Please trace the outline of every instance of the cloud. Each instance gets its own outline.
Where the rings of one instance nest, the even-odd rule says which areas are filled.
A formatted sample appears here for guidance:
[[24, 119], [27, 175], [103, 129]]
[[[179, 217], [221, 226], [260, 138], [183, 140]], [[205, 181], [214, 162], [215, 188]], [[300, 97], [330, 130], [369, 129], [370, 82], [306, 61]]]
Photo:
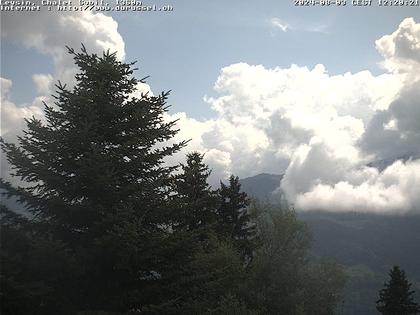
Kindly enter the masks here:
[[80, 43], [84, 43], [92, 50], [98, 53], [108, 49], [112, 51], [117, 51], [117, 55], [119, 59], [123, 59], [125, 55], [124, 41], [118, 31], [118, 24], [113, 18], [100, 13], [93, 13], [89, 11], [79, 11], [57, 12], [43, 10], [36, 14], [21, 12], [17, 13], [11, 12], [9, 14], [2, 16], [2, 37], [14, 40], [20, 44], [24, 44], [27, 48], [34, 48], [44, 54], [53, 56], [55, 62], [59, 61], [67, 55], [64, 45], [72, 47], [79, 47]]
[[284, 22], [278, 18], [272, 18], [271, 20], [270, 18], [270, 23], [272, 26], [277, 28], [284, 32], [286, 32], [288, 31], [290, 27], [289, 24], [288, 24]]
[[369, 123], [366, 131], [360, 141], [360, 146], [364, 151], [375, 155], [376, 159], [397, 159], [403, 156], [410, 156], [420, 158], [420, 102], [420, 81], [416, 81], [405, 87], [400, 93], [398, 98], [391, 104], [387, 110], [382, 111], [378, 111]]
[[348, 211], [364, 211], [396, 214], [419, 210], [420, 198], [419, 190], [420, 186], [420, 160], [412, 161], [411, 160], [406, 162], [398, 161], [387, 167], [384, 171], [380, 173], [375, 169], [366, 170], [366, 175], [363, 182], [355, 184], [345, 180], [341, 180], [329, 185], [323, 182], [315, 185], [311, 190], [298, 195], [295, 202], [300, 209], [309, 210]]
[[[36, 97], [31, 104], [28, 104], [24, 106], [17, 106], [11, 99], [10, 90], [12, 86], [12, 81], [4, 78], [0, 78], [0, 82], [1, 92], [0, 96], [1, 112], [1, 123], [0, 136], [9, 142], [16, 142], [16, 135], [21, 135], [22, 131], [26, 126], [24, 119], [25, 118], [35, 117], [39, 119], [44, 119], [43, 106], [43, 97]], [[0, 162], [1, 173], [1, 177], [9, 181], [15, 180], [10, 175], [11, 170], [6, 158], [2, 158]]]
[[420, 24], [417, 24], [413, 18], [405, 18], [400, 24], [397, 30], [390, 35], [386, 35], [377, 40], [376, 43], [377, 50], [385, 57], [384, 66], [391, 71], [414, 74], [413, 68], [419, 68], [420, 62]]
[[[83, 42], [90, 52], [101, 53], [105, 50], [116, 51], [118, 58], [122, 60], [125, 55], [125, 45], [121, 35], [118, 33], [118, 24], [113, 18], [100, 13], [95, 14], [89, 11], [75, 11], [63, 12], [42, 10], [34, 14], [31, 12], [12, 12], [2, 15], [2, 23], [1, 34], [2, 40], [14, 41], [18, 44], [35, 50], [47, 56], [52, 57], [55, 67], [54, 78], [66, 83], [72, 83], [74, 79], [74, 75], [76, 71], [72, 58], [67, 52], [66, 45], [75, 48], [79, 48]], [[41, 1], [37, 0], [34, 2], [38, 3]]]
[[[366, 71], [354, 74], [330, 76], [321, 64], [311, 69], [294, 65], [287, 69], [267, 69], [262, 66], [256, 66], [240, 63], [222, 69], [221, 73], [215, 84], [215, 89], [221, 96], [205, 99], [219, 115], [219, 121], [225, 121], [225, 128], [221, 131], [211, 130], [213, 144], [203, 137], [202, 146], [213, 146], [214, 142], [231, 144], [230, 152], [241, 151], [248, 147], [249, 157], [249, 161], [239, 165], [247, 165], [246, 169], [236, 164], [231, 168], [241, 176], [249, 175], [248, 165], [255, 165], [250, 169], [256, 172], [268, 168], [277, 172], [284, 171], [294, 152], [300, 145], [309, 143], [313, 137], [336, 147], [336, 153], [346, 156], [350, 154], [355, 155], [353, 145], [364, 131], [364, 122], [370, 120], [377, 107], [387, 108], [397, 93], [399, 85], [395, 77], [388, 75], [374, 76]], [[243, 134], [239, 136], [240, 142], [234, 144], [235, 135], [244, 130], [252, 131], [249, 135]], [[228, 135], [219, 142], [220, 135]]]
[[9, 141], [16, 141], [16, 134], [20, 133], [21, 131], [26, 125], [23, 118], [29, 118], [33, 116], [39, 118], [39, 119], [44, 117], [43, 110], [43, 103], [44, 97], [36, 97], [32, 103], [24, 106], [18, 106], [11, 100], [10, 95], [10, 90], [12, 86], [12, 81], [4, 78], [0, 78], [1, 94], [1, 136]]
[[[194, 138], [188, 149], [205, 153], [215, 149], [226, 157], [223, 163], [218, 163], [217, 168], [224, 167], [225, 171], [217, 170], [215, 174], [233, 173], [243, 177], [257, 174], [263, 172], [281, 173], [286, 171], [295, 155], [302, 147], [320, 143], [331, 148], [334, 158], [350, 158], [361, 163], [366, 162], [355, 146], [365, 130], [365, 123], [369, 122], [378, 108], [387, 108], [396, 96], [401, 85], [397, 76], [387, 74], [374, 76], [366, 70], [355, 74], [347, 73], [343, 75], [329, 75], [324, 66], [318, 65], [311, 69], [294, 65], [289, 68], [267, 69], [259, 65], [255, 66], [244, 63], [239, 63], [223, 68], [215, 84], [217, 96], [204, 98], [217, 113], [217, 117], [211, 120], [199, 121], [190, 119], [184, 114], [179, 121], [180, 137]], [[326, 169], [324, 173], [332, 173]]]
[[34, 74], [32, 77], [34, 83], [36, 87], [37, 92], [42, 95], [48, 95], [48, 93], [50, 93], [52, 86], [54, 80], [51, 74]]
[[272, 18], [268, 20], [270, 26], [275, 29], [277, 30], [281, 30], [282, 32], [297, 31], [305, 32], [320, 33], [328, 33], [328, 29], [329, 25], [327, 24], [312, 24], [305, 22], [288, 22], [283, 19], [281, 19], [277, 17]]
[[389, 35], [386, 35], [376, 41], [376, 46], [378, 50], [385, 58], [384, 63], [389, 71], [396, 76], [399, 74], [403, 83], [397, 96], [393, 102], [386, 108], [380, 108], [375, 113], [371, 120], [366, 124], [366, 131], [360, 139], [359, 144], [364, 153], [371, 154], [378, 160], [392, 161], [401, 158], [406, 159], [410, 157], [415, 158], [420, 158], [420, 127], [419, 123], [420, 117], [420, 37], [420, 25], [415, 22], [413, 18], [406, 18], [401, 22], [396, 31]]
[[293, 157], [282, 182], [281, 187], [291, 202], [295, 204], [296, 208], [302, 210], [354, 211], [365, 211], [399, 213], [419, 210], [420, 172], [420, 160], [409, 160], [405, 162], [398, 160], [388, 166], [382, 171], [374, 167], [369, 167], [362, 160], [356, 161], [352, 158], [338, 157], [334, 154], [334, 149], [327, 146], [323, 143], [308, 144], [298, 149]]
[[[365, 131], [355, 136], [348, 144], [355, 155], [337, 155], [337, 147], [329, 145], [327, 141], [313, 142], [299, 148], [292, 158], [281, 185], [291, 201], [295, 203], [296, 207], [304, 210], [321, 209], [333, 211], [369, 211], [399, 213], [411, 211], [420, 211], [420, 183], [419, 179], [420, 151], [420, 128], [418, 122], [420, 118], [419, 88], [420, 84], [418, 77], [420, 27], [412, 18], [403, 20], [397, 31], [390, 35], [385, 36], [376, 42], [378, 50], [385, 56], [384, 63], [395, 79], [400, 82], [398, 91], [389, 105], [376, 106], [372, 115], [363, 121]], [[366, 164], [369, 159], [374, 162]], [[375, 168], [366, 165], [378, 166]], [[344, 139], [341, 134], [340, 139]]]

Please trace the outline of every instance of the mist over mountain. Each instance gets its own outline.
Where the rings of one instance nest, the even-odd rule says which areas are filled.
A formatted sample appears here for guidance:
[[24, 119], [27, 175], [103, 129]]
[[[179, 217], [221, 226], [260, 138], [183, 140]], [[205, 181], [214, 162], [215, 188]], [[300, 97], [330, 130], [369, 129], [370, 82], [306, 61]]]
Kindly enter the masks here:
[[[378, 292], [386, 278], [388, 270], [394, 265], [398, 265], [405, 269], [413, 284], [413, 288], [420, 298], [420, 215], [416, 214], [403, 215], [375, 214], [364, 212], [298, 211], [298, 217], [307, 223], [311, 231], [313, 238], [312, 254], [316, 257], [330, 257], [346, 267], [348, 279], [344, 300], [340, 314], [348, 314], [368, 315], [376, 313], [375, 304]], [[278, 188], [283, 175], [267, 174], [260, 174], [255, 176], [241, 179], [242, 189], [254, 198], [275, 203], [279, 200], [285, 200]], [[377, 164], [383, 164], [388, 161], [381, 161]]]

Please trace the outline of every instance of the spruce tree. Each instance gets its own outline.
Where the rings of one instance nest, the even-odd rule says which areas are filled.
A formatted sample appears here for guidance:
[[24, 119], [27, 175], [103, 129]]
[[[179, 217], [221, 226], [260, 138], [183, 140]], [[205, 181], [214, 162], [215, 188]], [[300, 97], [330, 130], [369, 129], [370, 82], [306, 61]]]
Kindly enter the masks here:
[[218, 214], [221, 222], [227, 234], [234, 239], [245, 239], [249, 237], [252, 229], [249, 225], [250, 217], [246, 210], [250, 203], [250, 200], [245, 192], [241, 192], [241, 185], [239, 182], [239, 178], [231, 175], [229, 179], [229, 186], [220, 181], [221, 187], [219, 191], [220, 199], [220, 205], [218, 209]]
[[250, 220], [250, 216], [247, 212], [247, 208], [250, 204], [250, 200], [245, 192], [241, 192], [241, 185], [238, 177], [231, 175], [229, 179], [229, 185], [225, 185], [222, 181], [220, 190], [219, 188], [220, 204], [218, 210], [219, 228], [221, 232], [234, 241], [245, 255], [251, 255], [252, 248], [251, 247], [251, 241], [255, 233], [255, 226]]
[[176, 229], [185, 229], [191, 231], [201, 228], [207, 227], [215, 222], [215, 216], [218, 202], [216, 193], [211, 188], [207, 181], [211, 172], [208, 167], [203, 161], [204, 155], [197, 152], [187, 153], [186, 164], [181, 164], [182, 171], [177, 177], [176, 185], [177, 197], [177, 211], [176, 215], [178, 223]]
[[384, 315], [411, 315], [420, 313], [420, 306], [415, 302], [413, 297], [414, 291], [411, 290], [411, 284], [407, 279], [404, 271], [397, 266], [394, 266], [389, 273], [390, 276], [390, 280], [384, 284], [384, 288], [379, 291], [379, 298], [376, 303], [376, 307], [379, 312]]
[[[219, 200], [218, 193], [208, 184], [208, 178], [211, 172], [203, 160], [204, 155], [197, 152], [187, 153], [185, 164], [181, 164], [182, 171], [176, 176], [176, 189], [177, 194], [173, 196], [173, 207], [174, 221], [173, 230], [175, 236], [183, 235], [189, 240], [188, 244], [191, 254], [190, 259], [186, 260], [182, 266], [183, 274], [174, 278], [173, 284], [177, 289], [178, 295], [178, 309], [169, 311], [175, 314], [217, 314], [218, 303], [225, 297], [238, 294], [238, 287], [244, 280], [243, 266], [237, 249], [230, 238], [226, 238], [217, 228], [217, 211]], [[166, 313], [162, 308], [160, 313]]]
[[[45, 122], [34, 118], [27, 119], [27, 128], [16, 144], [1, 141], [1, 146], [16, 176], [26, 184], [16, 187], [2, 180], [1, 187], [24, 203], [32, 214], [32, 230], [48, 239], [59, 241], [78, 266], [71, 277], [73, 282], [52, 285], [51, 291], [64, 292], [68, 295], [67, 313], [89, 309], [93, 310], [124, 311], [132, 309], [144, 309], [145, 305], [158, 304], [167, 299], [159, 286], [173, 267], [167, 259], [171, 235], [165, 227], [169, 225], [168, 200], [171, 194], [171, 174], [174, 168], [164, 165], [164, 159], [182, 148], [185, 142], [167, 145], [167, 141], [176, 134], [175, 121], [167, 122], [163, 116], [168, 107], [166, 103], [168, 93], [152, 96], [147, 94], [137, 98], [131, 96], [139, 82], [144, 82], [133, 77], [133, 63], [125, 63], [117, 60], [115, 53], [106, 52], [101, 55], [89, 54], [83, 46], [81, 52], [68, 49], [79, 69], [74, 88], [69, 88], [58, 81], [54, 106], [45, 104]], [[47, 305], [48, 301], [40, 299], [39, 305]], [[54, 313], [64, 313], [56, 309]]]

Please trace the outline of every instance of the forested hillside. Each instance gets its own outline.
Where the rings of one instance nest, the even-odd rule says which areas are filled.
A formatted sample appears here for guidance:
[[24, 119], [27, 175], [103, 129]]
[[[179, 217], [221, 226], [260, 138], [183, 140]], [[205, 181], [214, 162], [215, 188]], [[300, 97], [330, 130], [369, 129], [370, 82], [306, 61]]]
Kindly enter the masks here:
[[[298, 214], [298, 218], [307, 223], [313, 238], [313, 246], [311, 251], [315, 257], [332, 257], [339, 263], [345, 265], [348, 281], [346, 286], [344, 303], [341, 307], [342, 314], [351, 315], [365, 315], [376, 314], [375, 303], [378, 296], [378, 290], [382, 287], [390, 268], [394, 265], [402, 266], [406, 271], [413, 284], [413, 288], [417, 294], [417, 300], [420, 300], [420, 215], [387, 215], [363, 213], [303, 212]], [[278, 192], [274, 193], [279, 185], [282, 175], [261, 174], [254, 177], [242, 179], [243, 189], [255, 198], [275, 201], [281, 199]]]

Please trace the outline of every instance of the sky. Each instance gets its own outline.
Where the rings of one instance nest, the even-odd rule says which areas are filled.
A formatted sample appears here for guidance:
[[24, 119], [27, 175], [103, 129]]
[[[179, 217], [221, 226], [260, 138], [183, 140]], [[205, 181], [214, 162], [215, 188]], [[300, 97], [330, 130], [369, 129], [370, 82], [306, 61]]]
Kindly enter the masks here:
[[150, 90], [154, 93], [171, 90], [169, 120], [178, 119], [180, 131], [175, 140], [192, 139], [188, 147], [170, 160], [171, 164], [182, 162], [187, 151], [197, 150], [205, 154], [205, 160], [213, 170], [211, 180], [214, 184], [233, 173], [243, 178], [265, 172], [285, 175], [278, 188], [301, 210], [364, 211], [387, 213], [420, 212], [420, 105], [417, 101], [420, 95], [420, 6], [383, 7], [374, 1], [370, 7], [353, 6], [349, 0], [346, 6], [295, 6], [293, 1], [232, 1], [170, 0], [143, 3], [172, 6], [174, 11], [166, 12], [59, 12], [42, 7], [40, 12], [1, 12], [1, 66], [2, 136], [11, 142], [24, 126], [22, 118], [32, 115], [43, 118], [42, 101], [50, 102], [54, 84], [58, 79], [71, 84], [76, 70], [65, 50], [65, 44], [78, 49], [83, 42], [89, 51], [98, 52], [107, 49], [118, 52], [118, 58], [127, 61], [138, 61], [137, 78], [150, 76], [140, 90]]

